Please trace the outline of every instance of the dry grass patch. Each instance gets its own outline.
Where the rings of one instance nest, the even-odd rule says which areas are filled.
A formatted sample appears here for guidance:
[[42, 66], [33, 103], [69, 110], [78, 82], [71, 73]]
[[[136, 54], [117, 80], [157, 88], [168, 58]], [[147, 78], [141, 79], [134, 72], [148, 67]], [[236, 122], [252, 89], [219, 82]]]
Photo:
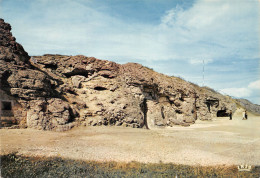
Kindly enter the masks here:
[[179, 177], [260, 177], [260, 167], [254, 167], [251, 172], [239, 172], [236, 166], [209, 166], [205, 167], [201, 166], [192, 166], [172, 164], [156, 163], [158, 164], [147, 164], [136, 162], [125, 163], [121, 162], [106, 162], [86, 161], [72, 160], [68, 159], [64, 159], [57, 157], [27, 157], [14, 154], [2, 155], [1, 158], [1, 169], [2, 177], [175, 177], [176, 175]]

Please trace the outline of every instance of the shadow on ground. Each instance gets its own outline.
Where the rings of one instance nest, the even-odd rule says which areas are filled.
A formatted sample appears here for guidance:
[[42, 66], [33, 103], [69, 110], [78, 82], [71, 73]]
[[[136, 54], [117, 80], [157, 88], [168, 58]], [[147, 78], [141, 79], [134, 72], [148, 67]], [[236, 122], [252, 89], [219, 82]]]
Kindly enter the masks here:
[[15, 153], [4, 155], [1, 156], [1, 171], [2, 177], [177, 177], [175, 176], [182, 177], [260, 177], [260, 166], [254, 166], [250, 172], [244, 172], [238, 171], [237, 166], [192, 166], [172, 164], [157, 163], [155, 164], [147, 164], [135, 162], [126, 163], [114, 162], [79, 161], [68, 159], [64, 159], [57, 157], [28, 157], [17, 155]]

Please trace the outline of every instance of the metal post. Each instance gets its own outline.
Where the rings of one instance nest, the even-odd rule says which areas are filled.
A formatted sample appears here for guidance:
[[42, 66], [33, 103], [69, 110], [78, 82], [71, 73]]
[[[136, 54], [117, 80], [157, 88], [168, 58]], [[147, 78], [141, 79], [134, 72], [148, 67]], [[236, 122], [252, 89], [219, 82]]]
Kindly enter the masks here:
[[204, 63], [205, 65], [204, 60], [203, 58], [203, 87], [205, 83], [204, 82]]

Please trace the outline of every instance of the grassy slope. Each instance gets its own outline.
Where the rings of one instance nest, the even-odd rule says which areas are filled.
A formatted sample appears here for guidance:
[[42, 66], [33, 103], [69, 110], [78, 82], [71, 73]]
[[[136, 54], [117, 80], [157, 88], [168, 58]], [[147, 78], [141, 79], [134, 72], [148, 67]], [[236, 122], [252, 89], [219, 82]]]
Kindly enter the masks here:
[[192, 166], [169, 164], [157, 163], [159, 164], [146, 164], [135, 162], [128, 163], [108, 162], [82, 161], [72, 160], [59, 158], [31, 157], [27, 157], [19, 156], [15, 154], [10, 154], [1, 156], [1, 173], [3, 178], [10, 177], [175, 177], [176, 175], [179, 177], [260, 177], [260, 167], [254, 167], [251, 172], [239, 172], [236, 166], [214, 166], [207, 167], [197, 166]]

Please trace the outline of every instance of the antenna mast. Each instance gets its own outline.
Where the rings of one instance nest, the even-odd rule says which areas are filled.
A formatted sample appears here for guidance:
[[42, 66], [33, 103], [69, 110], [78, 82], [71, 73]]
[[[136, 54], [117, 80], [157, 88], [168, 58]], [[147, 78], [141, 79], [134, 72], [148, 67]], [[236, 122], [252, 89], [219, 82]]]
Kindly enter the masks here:
[[204, 85], [204, 67], [205, 63], [204, 62], [204, 58], [203, 61], [203, 87]]

